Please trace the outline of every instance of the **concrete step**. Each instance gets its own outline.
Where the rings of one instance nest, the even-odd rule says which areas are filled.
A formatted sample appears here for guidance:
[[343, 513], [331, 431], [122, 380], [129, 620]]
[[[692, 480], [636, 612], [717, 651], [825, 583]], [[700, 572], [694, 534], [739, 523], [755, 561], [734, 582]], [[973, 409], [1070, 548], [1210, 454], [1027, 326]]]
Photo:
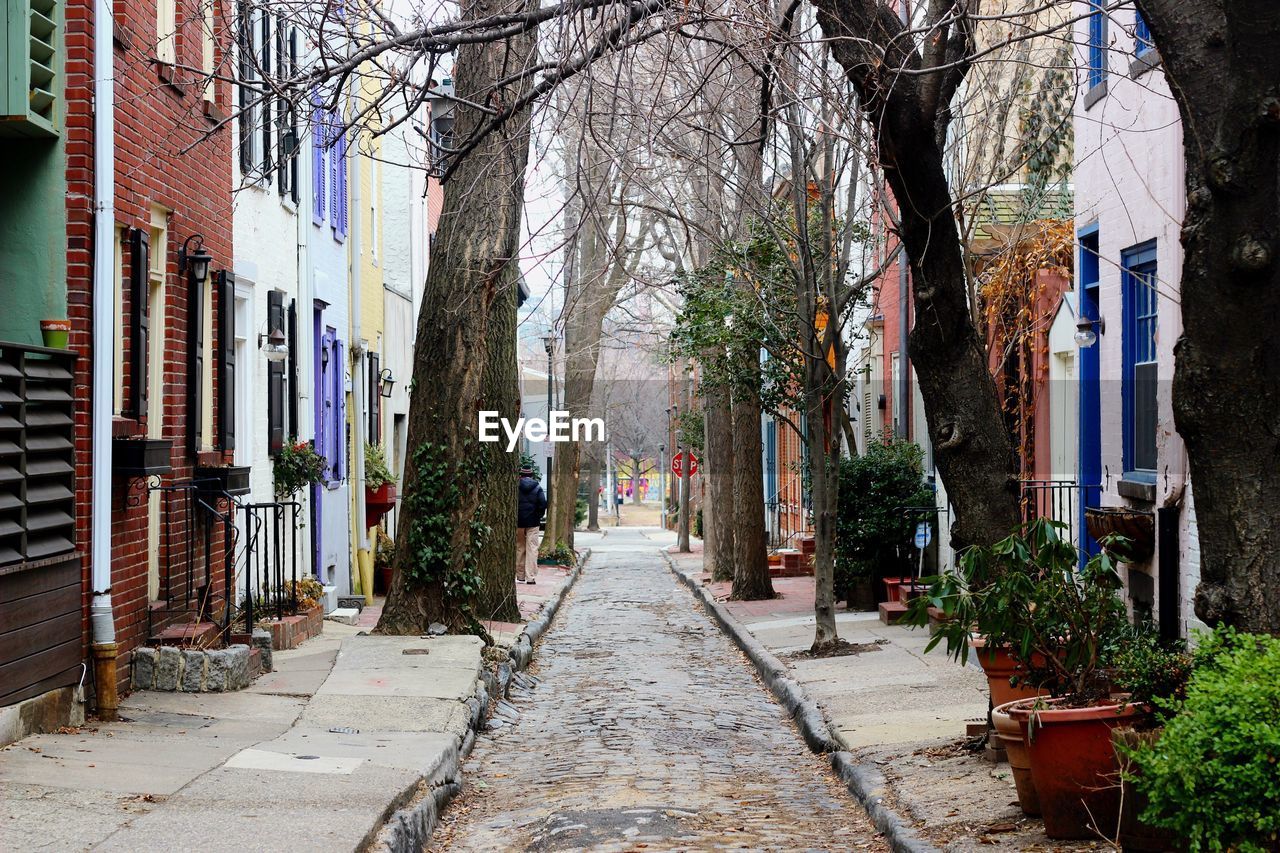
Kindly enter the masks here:
[[326, 615], [327, 619], [349, 625], [355, 625], [360, 615], [360, 610], [356, 608], [351, 608], [337, 608]]

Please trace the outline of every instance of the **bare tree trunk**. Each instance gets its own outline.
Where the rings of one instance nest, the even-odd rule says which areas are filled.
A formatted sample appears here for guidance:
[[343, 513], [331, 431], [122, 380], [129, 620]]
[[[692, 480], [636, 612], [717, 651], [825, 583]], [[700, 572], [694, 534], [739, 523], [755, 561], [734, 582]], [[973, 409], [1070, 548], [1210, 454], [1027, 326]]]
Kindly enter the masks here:
[[[503, 441], [480, 444], [485, 463], [480, 483], [480, 522], [490, 530], [476, 553], [476, 562], [481, 581], [474, 612], [478, 618], [510, 622], [519, 620], [515, 580], [515, 545], [517, 525], [517, 491], [519, 456], [516, 452], [508, 453]], [[518, 367], [516, 354], [518, 267], [510, 263], [503, 271], [501, 285], [494, 296], [490, 313], [488, 335], [488, 355], [481, 385], [482, 408], [500, 411], [500, 416], [515, 422], [519, 408]]]
[[709, 570], [716, 581], [729, 581], [734, 579], [735, 540], [734, 457], [732, 411], [725, 388], [708, 388], [704, 391], [704, 435], [706, 475], [708, 482], [708, 504], [704, 509], [704, 569]]
[[1280, 405], [1280, 359], [1275, 330], [1280, 321], [1280, 241], [1276, 201], [1280, 194], [1280, 103], [1275, 86], [1280, 77], [1280, 55], [1274, 47], [1276, 5], [1268, 0], [1238, 0], [1229, 4], [1172, 0], [1140, 0], [1183, 119], [1188, 207], [1181, 238], [1185, 252], [1180, 292], [1183, 332], [1177, 343], [1173, 389], [1174, 419], [1187, 447], [1201, 553], [1201, 581], [1195, 596], [1195, 614], [1209, 624], [1228, 623], [1250, 631], [1280, 634]]
[[836, 597], [834, 586], [835, 533], [838, 497], [838, 483], [836, 475], [839, 455], [826, 425], [825, 409], [830, 403], [824, 398], [823, 389], [830, 387], [832, 378], [825, 360], [808, 358], [806, 366], [805, 391], [807, 442], [811, 450], [811, 496], [815, 530], [814, 574], [815, 578], [815, 636], [812, 648], [816, 651], [830, 647], [838, 641], [836, 626]]
[[[529, 142], [527, 110], [513, 116], [502, 132], [490, 134], [473, 149], [444, 187], [443, 209], [417, 326], [412, 399], [408, 422], [409, 463], [405, 469], [393, 581], [376, 632], [391, 634], [418, 634], [437, 621], [454, 630], [475, 626], [468, 581], [477, 544], [473, 531], [481, 498], [474, 462], [478, 455], [476, 416], [488, 354], [489, 320], [493, 301], [517, 255]], [[533, 32], [498, 42], [462, 45], [457, 52], [456, 91], [463, 100], [485, 91], [532, 63], [536, 38]], [[516, 3], [470, 0], [463, 5], [462, 18], [474, 20], [505, 12], [530, 12], [537, 6], [530, 0]], [[456, 125], [459, 138], [466, 139], [486, 118], [459, 101]], [[508, 92], [499, 102], [513, 103], [520, 93]]]
[[775, 596], [768, 568], [763, 480], [761, 426], [761, 410], [758, 393], [754, 388], [735, 388], [732, 395], [731, 407], [733, 430], [734, 568], [731, 598], [739, 600], [771, 599]]
[[[981, 340], [972, 321], [968, 303], [966, 270], [942, 155], [950, 100], [967, 68], [968, 43], [963, 32], [939, 33], [927, 43], [928, 58], [921, 58], [901, 21], [876, 0], [815, 0], [820, 25], [829, 39], [833, 55], [845, 70], [875, 128], [885, 175], [900, 206], [901, 238], [910, 258], [915, 324], [908, 339], [919, 383], [937, 465], [957, 512], [951, 533], [953, 545], [990, 544], [1006, 536], [1019, 524], [1018, 491], [1013, 452]], [[903, 75], [901, 69], [919, 69], [927, 65], [939, 69], [927, 74]]]

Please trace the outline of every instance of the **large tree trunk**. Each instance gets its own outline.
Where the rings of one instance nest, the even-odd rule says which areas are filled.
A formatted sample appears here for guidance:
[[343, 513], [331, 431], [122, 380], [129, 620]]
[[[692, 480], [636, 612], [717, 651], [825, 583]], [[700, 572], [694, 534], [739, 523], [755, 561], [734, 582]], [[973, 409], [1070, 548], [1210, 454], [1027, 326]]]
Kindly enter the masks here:
[[1195, 597], [1195, 613], [1208, 624], [1228, 623], [1250, 631], [1280, 634], [1280, 412], [1280, 350], [1275, 341], [1280, 322], [1280, 228], [1276, 203], [1280, 195], [1280, 54], [1275, 49], [1276, 11], [1274, 0], [1234, 0], [1224, 13], [1221, 3], [1192, 0], [1140, 0], [1183, 118], [1188, 207], [1181, 239], [1185, 252], [1180, 291], [1183, 333], [1176, 345], [1173, 401], [1176, 424], [1187, 446], [1201, 553], [1201, 581]]
[[[481, 444], [485, 465], [479, 485], [480, 499], [479, 521], [490, 529], [476, 555], [481, 584], [474, 611], [478, 618], [508, 622], [519, 621], [515, 576], [515, 543], [517, 526], [517, 491], [519, 456], [516, 452], [507, 453], [505, 441]], [[480, 408], [499, 411], [500, 415], [514, 424], [519, 408], [518, 369], [516, 350], [518, 271], [516, 264], [509, 264], [503, 271], [501, 286], [495, 295], [491, 306], [487, 338], [488, 356], [482, 377]]]
[[[918, 379], [937, 466], [957, 512], [951, 533], [953, 545], [990, 544], [1008, 535], [1019, 523], [1018, 490], [1013, 453], [982, 343], [970, 316], [964, 259], [942, 156], [950, 97], [963, 78], [969, 47], [944, 33], [933, 38], [926, 48], [937, 52], [927, 62], [914, 50], [914, 41], [896, 14], [875, 0], [814, 0], [821, 26], [875, 128], [882, 166], [900, 210], [901, 237], [910, 260], [915, 324], [909, 335], [910, 354]], [[939, 69], [930, 73], [902, 74], [903, 69], [921, 71], [926, 65]]]
[[[408, 426], [408, 463], [405, 468], [393, 581], [376, 632], [394, 634], [423, 634], [434, 621], [453, 629], [475, 628], [472, 606], [477, 541], [473, 528], [481, 498], [477, 468], [477, 412], [488, 355], [489, 320], [493, 303], [517, 258], [529, 137], [527, 110], [513, 116], [502, 131], [488, 135], [459, 165], [444, 189], [443, 207], [417, 326], [412, 398]], [[489, 44], [463, 44], [456, 53], [457, 137], [464, 140], [486, 119], [482, 113], [466, 107], [466, 103], [512, 103], [519, 92], [491, 93], [494, 83], [530, 66], [536, 41], [533, 32]], [[468, 20], [537, 8], [533, 1], [466, 0], [461, 15]]]
[[704, 569], [711, 572], [714, 581], [729, 581], [734, 579], [735, 522], [734, 475], [734, 450], [732, 412], [727, 391], [721, 387], [707, 387], [704, 393], [704, 415], [705, 475], [709, 485], [707, 505], [704, 509]]
[[731, 404], [733, 431], [733, 446], [734, 568], [731, 598], [739, 600], [773, 599], [774, 593], [768, 568], [763, 480], [761, 426], [761, 410], [758, 393], [753, 387], [733, 389]]

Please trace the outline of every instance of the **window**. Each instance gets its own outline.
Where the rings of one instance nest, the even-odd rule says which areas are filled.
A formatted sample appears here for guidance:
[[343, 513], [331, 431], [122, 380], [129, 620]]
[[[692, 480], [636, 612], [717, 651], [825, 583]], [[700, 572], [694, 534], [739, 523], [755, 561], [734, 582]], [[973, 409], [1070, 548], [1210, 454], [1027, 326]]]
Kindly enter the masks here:
[[343, 241], [347, 233], [347, 171], [345, 135], [341, 134], [341, 121], [337, 112], [325, 109], [319, 94], [314, 94], [312, 98], [313, 145], [312, 149], [313, 221], [318, 226], [330, 221], [335, 240]]
[[157, 0], [156, 6], [157, 26], [156, 58], [162, 63], [175, 64], [176, 60], [176, 0]]
[[1104, 0], [1088, 0], [1091, 11], [1088, 17], [1088, 88], [1093, 89], [1105, 83], [1107, 76], [1107, 62], [1106, 47], [1107, 25]]
[[1157, 360], [1155, 344], [1158, 312], [1156, 246], [1154, 241], [1123, 252], [1122, 285], [1123, 309], [1123, 362], [1124, 472], [1126, 478], [1153, 482], [1157, 465], [1156, 444], [1157, 422]]
[[201, 59], [201, 69], [205, 76], [203, 91], [203, 100], [211, 103], [215, 101], [217, 83], [213, 78], [215, 67], [215, 19], [214, 0], [202, 0], [201, 7], [202, 18], [201, 31], [202, 54]]
[[1135, 28], [1134, 32], [1135, 40], [1135, 55], [1141, 57], [1150, 52], [1155, 48], [1151, 38], [1150, 30], [1141, 12], [1135, 9]]

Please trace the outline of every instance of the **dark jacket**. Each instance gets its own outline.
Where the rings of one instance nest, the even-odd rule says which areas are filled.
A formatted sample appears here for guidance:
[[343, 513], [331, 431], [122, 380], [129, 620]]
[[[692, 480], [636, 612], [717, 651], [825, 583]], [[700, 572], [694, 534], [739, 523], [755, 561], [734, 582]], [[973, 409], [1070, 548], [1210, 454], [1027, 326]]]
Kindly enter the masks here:
[[520, 478], [518, 489], [518, 528], [528, 528], [538, 526], [547, 507], [547, 500], [544, 492], [538, 481], [531, 477], [525, 476]]

